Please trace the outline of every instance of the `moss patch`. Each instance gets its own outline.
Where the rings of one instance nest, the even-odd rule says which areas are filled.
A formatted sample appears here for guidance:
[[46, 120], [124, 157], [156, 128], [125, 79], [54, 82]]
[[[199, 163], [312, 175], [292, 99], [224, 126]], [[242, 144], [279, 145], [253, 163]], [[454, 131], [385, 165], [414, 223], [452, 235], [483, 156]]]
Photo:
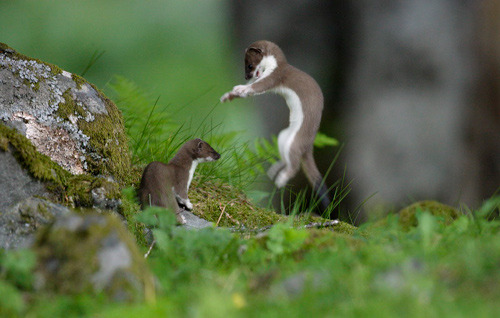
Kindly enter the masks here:
[[54, 199], [60, 203], [86, 207], [91, 207], [93, 202], [91, 191], [96, 188], [105, 188], [108, 199], [119, 199], [121, 195], [118, 185], [105, 179], [89, 175], [73, 175], [62, 168], [48, 157], [38, 152], [28, 139], [19, 133], [14, 129], [0, 123], [0, 149], [3, 151], [11, 151], [21, 166], [27, 170], [30, 175], [39, 180], [45, 182], [48, 190], [54, 195]]
[[88, 82], [82, 77], [78, 75], [74, 74], [72, 74], [72, 78], [76, 85], [77, 90], [78, 89], [81, 89], [82, 85]]
[[9, 143], [15, 150], [13, 153], [19, 163], [34, 177], [39, 180], [52, 183], [56, 185], [63, 185], [65, 180], [71, 175], [54, 162], [50, 160], [50, 158], [38, 152], [28, 139], [19, 133], [15, 129], [7, 127], [3, 124], [0, 124], [0, 144], [4, 152], [9, 150]]
[[10, 55], [11, 58], [19, 60], [30, 60], [35, 61], [38, 63], [43, 64], [50, 67], [52, 75], [56, 75], [62, 73], [62, 69], [55, 65], [41, 61], [41, 60], [29, 57], [23, 54], [19, 53], [15, 50], [6, 44], [1, 42], [0, 43], [0, 51], [5, 52]]
[[63, 119], [68, 120], [71, 115], [78, 115], [82, 117], [86, 116], [85, 110], [74, 102], [70, 92], [70, 89], [68, 89], [62, 95], [65, 101], [66, 102], [58, 104], [58, 109], [56, 113], [59, 117]]
[[347, 225], [351, 227], [351, 229], [344, 232], [343, 229], [338, 230], [328, 228], [322, 229], [309, 229], [309, 235], [304, 244], [304, 248], [305, 250], [317, 248], [321, 249], [326, 248], [335, 248], [338, 244], [339, 240], [343, 240], [352, 248], [356, 248], [361, 246], [365, 242], [359, 237], [353, 236], [357, 228], [348, 224], [343, 223], [344, 226]]
[[273, 211], [256, 207], [245, 197], [243, 193], [234, 188], [229, 185], [214, 181], [199, 182], [199, 178], [195, 178], [192, 183], [189, 195], [190, 199], [194, 206], [193, 213], [202, 218], [215, 224], [219, 221], [218, 226], [223, 227], [239, 227], [243, 226], [248, 229], [255, 229], [287, 220], [286, 216], [277, 214]]
[[130, 188], [123, 189], [122, 201], [121, 212], [126, 221], [128, 229], [134, 236], [138, 245], [145, 247], [147, 243], [145, 236], [145, 225], [135, 220], [135, 216], [142, 210], [137, 200], [137, 195], [135, 189], [132, 187], [128, 187]]
[[[208, 181], [200, 183], [200, 178], [194, 178], [189, 195], [190, 199], [194, 206], [193, 213], [202, 218], [215, 224], [221, 227], [231, 227], [242, 228], [248, 230], [254, 230], [282, 222], [291, 222], [295, 226], [300, 226], [308, 223], [330, 221], [325, 219], [307, 214], [302, 214], [295, 217], [278, 214], [275, 211], [255, 206], [245, 195], [243, 192], [227, 184], [215, 181]], [[355, 233], [356, 227], [340, 221], [339, 224], [324, 230], [347, 234]]]
[[416, 217], [417, 211], [426, 211], [432, 214], [432, 215], [440, 217], [445, 224], [450, 224], [462, 214], [455, 208], [441, 203], [436, 201], [421, 201], [413, 204], [399, 211], [399, 223], [403, 229], [407, 230], [418, 225], [418, 221]]
[[128, 184], [131, 182], [130, 175], [130, 157], [127, 138], [125, 134], [122, 114], [113, 102], [99, 92], [100, 96], [105, 103], [108, 114], [96, 114], [93, 121], [78, 120], [78, 127], [90, 138], [89, 143], [89, 147], [100, 154], [102, 158], [93, 158], [88, 156], [87, 159], [89, 166], [87, 170], [93, 174], [108, 174], [112, 175], [122, 184]]

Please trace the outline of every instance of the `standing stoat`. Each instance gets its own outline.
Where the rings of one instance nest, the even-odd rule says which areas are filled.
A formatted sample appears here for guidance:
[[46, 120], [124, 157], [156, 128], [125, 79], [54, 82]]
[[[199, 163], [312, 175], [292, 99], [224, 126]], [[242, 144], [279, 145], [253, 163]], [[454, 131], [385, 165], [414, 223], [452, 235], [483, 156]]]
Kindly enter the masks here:
[[177, 220], [181, 225], [186, 223], [181, 214], [183, 208], [189, 210], [193, 207], [188, 197], [188, 190], [198, 163], [218, 160], [220, 156], [209, 144], [200, 139], [195, 139], [186, 142], [172, 159], [167, 164], [156, 161], [147, 165], [143, 173], [139, 190], [139, 198], [143, 209], [149, 206], [157, 206], [167, 208], [176, 213]]
[[246, 49], [245, 58], [245, 79], [250, 80], [249, 84], [235, 86], [233, 90], [221, 96], [221, 102], [230, 101], [235, 98], [261, 94], [267, 92], [273, 92], [283, 96], [290, 110], [290, 126], [280, 132], [278, 136], [278, 144], [281, 161], [273, 165], [268, 171], [268, 175], [275, 183], [278, 188], [283, 187], [297, 172], [301, 163], [304, 172], [321, 200], [322, 209], [326, 209], [330, 202], [327, 194], [328, 190], [324, 184], [322, 176], [318, 170], [313, 157], [313, 145], [320, 123], [323, 106], [323, 97], [321, 89], [315, 80], [304, 72], [288, 64], [285, 55], [277, 45], [268, 41], [256, 41]]

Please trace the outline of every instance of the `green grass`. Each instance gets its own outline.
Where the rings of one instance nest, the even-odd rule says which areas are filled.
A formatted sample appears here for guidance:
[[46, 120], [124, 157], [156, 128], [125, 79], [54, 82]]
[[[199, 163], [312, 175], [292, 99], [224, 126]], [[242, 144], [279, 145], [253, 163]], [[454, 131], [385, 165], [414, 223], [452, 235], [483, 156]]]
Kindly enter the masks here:
[[[26, 275], [31, 266], [21, 266], [10, 253], [4, 253], [0, 259], [2, 278], [0, 288], [8, 290], [11, 297], [0, 300], [0, 306], [5, 314], [6, 303], [15, 314], [35, 314], [41, 317], [53, 315], [96, 315], [100, 317], [155, 317], [162, 315], [181, 317], [275, 317], [279, 315], [298, 317], [357, 317], [361, 316], [380, 317], [494, 317], [500, 314], [498, 299], [500, 295], [500, 221], [490, 221], [475, 214], [461, 215], [449, 225], [427, 211], [418, 211], [418, 225], [407, 230], [401, 226], [397, 215], [390, 215], [382, 225], [368, 224], [348, 235], [325, 229], [310, 231], [282, 224], [259, 236], [242, 237], [228, 231], [209, 228], [201, 231], [189, 231], [169, 226], [168, 220], [155, 230], [159, 244], [147, 260], [158, 279], [158, 291], [156, 299], [148, 303], [114, 304], [99, 296], [81, 295], [74, 297], [33, 294], [29, 303], [13, 296], [26, 294]], [[20, 301], [20, 305], [7, 299]]]

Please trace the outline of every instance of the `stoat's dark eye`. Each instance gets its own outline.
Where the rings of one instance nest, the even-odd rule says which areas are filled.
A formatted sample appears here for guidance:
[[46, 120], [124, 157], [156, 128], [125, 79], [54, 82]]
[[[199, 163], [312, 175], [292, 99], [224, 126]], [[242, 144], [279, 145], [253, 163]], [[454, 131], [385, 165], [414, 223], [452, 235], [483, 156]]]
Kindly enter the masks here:
[[247, 66], [248, 70], [252, 70], [253, 66], [254, 65], [250, 64]]

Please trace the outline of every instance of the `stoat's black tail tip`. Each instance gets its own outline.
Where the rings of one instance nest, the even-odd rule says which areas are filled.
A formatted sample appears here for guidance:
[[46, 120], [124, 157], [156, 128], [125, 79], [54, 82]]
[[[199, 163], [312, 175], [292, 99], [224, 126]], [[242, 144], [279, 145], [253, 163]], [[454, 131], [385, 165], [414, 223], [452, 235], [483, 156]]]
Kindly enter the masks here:
[[[315, 187], [318, 198], [320, 201], [320, 205], [319, 205], [321, 212], [323, 216], [332, 219], [338, 219], [338, 212], [336, 211], [329, 211], [329, 208], [331, 204], [331, 202], [328, 191], [328, 187], [325, 185], [323, 181], [321, 181]], [[328, 215], [324, 215], [324, 214], [328, 212]]]

